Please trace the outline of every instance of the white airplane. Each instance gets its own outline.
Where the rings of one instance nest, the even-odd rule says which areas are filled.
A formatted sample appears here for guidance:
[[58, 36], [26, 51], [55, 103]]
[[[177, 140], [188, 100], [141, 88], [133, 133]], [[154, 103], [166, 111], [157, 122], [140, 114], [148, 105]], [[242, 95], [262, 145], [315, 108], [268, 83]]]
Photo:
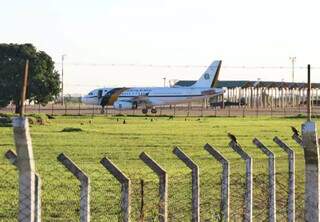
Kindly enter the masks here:
[[166, 87], [148, 87], [138, 88], [140, 87], [128, 88], [124, 87], [118, 88], [102, 88], [96, 89], [90, 92], [86, 96], [82, 97], [82, 103], [90, 105], [102, 105], [102, 113], [106, 106], [112, 106], [116, 109], [137, 109], [139, 106], [143, 108], [142, 111], [146, 115], [151, 108], [151, 113], [157, 113], [156, 107], [163, 105], [169, 105], [182, 104], [223, 94], [224, 90], [220, 88], [214, 88], [215, 85], [218, 79], [222, 61], [218, 60], [213, 62], [207, 69], [196, 83], [191, 86], [185, 87], [180, 86]]

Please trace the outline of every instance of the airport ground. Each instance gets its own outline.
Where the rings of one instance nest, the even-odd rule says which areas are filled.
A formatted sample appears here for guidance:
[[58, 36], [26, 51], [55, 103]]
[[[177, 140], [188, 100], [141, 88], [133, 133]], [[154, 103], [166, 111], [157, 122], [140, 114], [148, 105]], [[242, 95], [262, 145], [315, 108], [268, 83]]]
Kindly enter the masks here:
[[[57, 155], [63, 152], [73, 160], [90, 176], [92, 184], [91, 210], [92, 216], [92, 221], [118, 221], [120, 190], [119, 185], [103, 167], [99, 162], [103, 156], [107, 156], [132, 179], [132, 194], [133, 202], [132, 217], [135, 222], [139, 216], [140, 196], [140, 179], [145, 179], [145, 218], [154, 218], [157, 211], [157, 177], [143, 163], [138, 157], [141, 152], [145, 151], [167, 170], [169, 175], [169, 221], [190, 221], [190, 172], [172, 153], [173, 146], [178, 146], [183, 150], [200, 166], [201, 196], [201, 215], [203, 219], [217, 220], [219, 208], [220, 193], [220, 180], [221, 166], [209, 156], [203, 148], [206, 143], [213, 145], [231, 161], [231, 219], [237, 221], [242, 213], [242, 194], [244, 190], [244, 163], [228, 146], [229, 139], [226, 134], [230, 132], [237, 136], [239, 142], [243, 147], [254, 159], [253, 163], [254, 175], [254, 221], [263, 221], [267, 216], [267, 158], [251, 144], [254, 137], [258, 138], [276, 154], [278, 219], [283, 222], [286, 217], [287, 157], [285, 153], [271, 141], [274, 136], [278, 136], [295, 149], [296, 153], [296, 202], [297, 220], [303, 218], [303, 199], [304, 187], [303, 174], [304, 168], [303, 151], [291, 138], [292, 133], [289, 126], [294, 126], [299, 129], [304, 119], [296, 117], [204, 117], [133, 117], [117, 116], [111, 117], [91, 116], [55, 116], [55, 119], [46, 120], [45, 125], [31, 124], [31, 132], [37, 171], [42, 177], [42, 207], [43, 221], [76, 221], [79, 216], [79, 184], [74, 178], [57, 160]], [[2, 181], [0, 188], [0, 221], [14, 221], [17, 216], [18, 203], [17, 172], [1, 154], [0, 161], [0, 176]], [[11, 127], [0, 127], [0, 154], [9, 149], [14, 149], [13, 133]]]

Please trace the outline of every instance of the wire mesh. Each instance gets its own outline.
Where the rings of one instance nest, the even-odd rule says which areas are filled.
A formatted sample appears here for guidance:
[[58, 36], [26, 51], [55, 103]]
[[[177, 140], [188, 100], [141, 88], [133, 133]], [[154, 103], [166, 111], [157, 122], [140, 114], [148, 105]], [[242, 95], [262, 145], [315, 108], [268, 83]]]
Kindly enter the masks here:
[[19, 191], [18, 176], [18, 172], [15, 167], [8, 164], [3, 163], [0, 163], [0, 207], [0, 221], [16, 221], [18, 217], [19, 207], [18, 209]]
[[[42, 185], [41, 205], [42, 221], [78, 221], [80, 216], [80, 182], [62, 165], [56, 161], [45, 160], [46, 164], [42, 163], [37, 171], [41, 174]], [[122, 219], [121, 204], [121, 184], [113, 177], [98, 163], [79, 162], [80, 166], [91, 179], [91, 195], [90, 208], [92, 221], [118, 221]], [[158, 221], [159, 211], [159, 178], [153, 173], [140, 173], [127, 175], [131, 180], [131, 221]], [[191, 221], [191, 200], [192, 195], [191, 184], [191, 173], [181, 172], [175, 175], [169, 174], [168, 187], [168, 221]], [[201, 221], [219, 221], [221, 217], [221, 172], [207, 168], [200, 168], [200, 211]], [[19, 198], [18, 173], [17, 169], [9, 163], [2, 163], [0, 167], [0, 195], [5, 198], [0, 198], [0, 221], [16, 221], [19, 212], [18, 205]], [[269, 208], [268, 171], [267, 159], [254, 159], [253, 166], [253, 221], [267, 221]], [[245, 163], [240, 161], [233, 161], [230, 167], [230, 216], [230, 221], [242, 221], [244, 212], [244, 196], [246, 185], [244, 170]], [[288, 210], [288, 185], [289, 175], [286, 167], [288, 163], [288, 158], [284, 155], [276, 159], [277, 169], [283, 169], [276, 173], [276, 190], [277, 220], [282, 221], [287, 220]], [[296, 165], [295, 200], [296, 207], [295, 209], [296, 221], [304, 221], [304, 182], [303, 178], [304, 169]]]

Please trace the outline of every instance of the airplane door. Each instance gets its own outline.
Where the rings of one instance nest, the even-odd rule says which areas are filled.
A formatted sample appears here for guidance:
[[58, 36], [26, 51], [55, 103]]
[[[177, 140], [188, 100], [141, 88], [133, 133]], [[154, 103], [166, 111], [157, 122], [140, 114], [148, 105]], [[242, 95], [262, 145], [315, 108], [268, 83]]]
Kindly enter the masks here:
[[103, 90], [98, 90], [98, 99], [101, 99], [102, 98]]
[[98, 90], [97, 96], [98, 98], [98, 103], [101, 104], [102, 98], [103, 90]]

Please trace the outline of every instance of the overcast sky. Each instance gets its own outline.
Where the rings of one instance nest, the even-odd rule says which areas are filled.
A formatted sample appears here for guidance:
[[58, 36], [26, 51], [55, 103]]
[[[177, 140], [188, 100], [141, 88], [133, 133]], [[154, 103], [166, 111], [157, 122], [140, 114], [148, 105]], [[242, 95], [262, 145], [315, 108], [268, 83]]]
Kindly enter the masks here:
[[[179, 0], [106, 0], [47, 0], [9, 1], [1, 0], [0, 25], [1, 23], [0, 42], [9, 43], [32, 43], [40, 50], [46, 51], [55, 60], [57, 69], [61, 70], [61, 55], [65, 53], [65, 84], [67, 93], [83, 93], [98, 86], [163, 86], [163, 77], [170, 79], [197, 79], [206, 68], [193, 65], [209, 65], [214, 58], [224, 60], [220, 79], [237, 80], [261, 80], [291, 81], [290, 56], [296, 56], [296, 67], [304, 67], [309, 63], [318, 68], [313, 70], [313, 80], [320, 83], [320, 33], [319, 29], [320, 13], [320, 0], [314, 0], [222, 0], [195, 1]], [[295, 77], [296, 81], [306, 81], [306, 69], [297, 68]], [[111, 66], [107, 64], [136, 64], [136, 66]], [[156, 66], [150, 67], [143, 64], [164, 65], [173, 65], [169, 67]], [[178, 67], [174, 65], [190, 65], [187, 67]], [[259, 65], [266, 68], [251, 68]], [[243, 68], [234, 68], [234, 66], [246, 66]]]

